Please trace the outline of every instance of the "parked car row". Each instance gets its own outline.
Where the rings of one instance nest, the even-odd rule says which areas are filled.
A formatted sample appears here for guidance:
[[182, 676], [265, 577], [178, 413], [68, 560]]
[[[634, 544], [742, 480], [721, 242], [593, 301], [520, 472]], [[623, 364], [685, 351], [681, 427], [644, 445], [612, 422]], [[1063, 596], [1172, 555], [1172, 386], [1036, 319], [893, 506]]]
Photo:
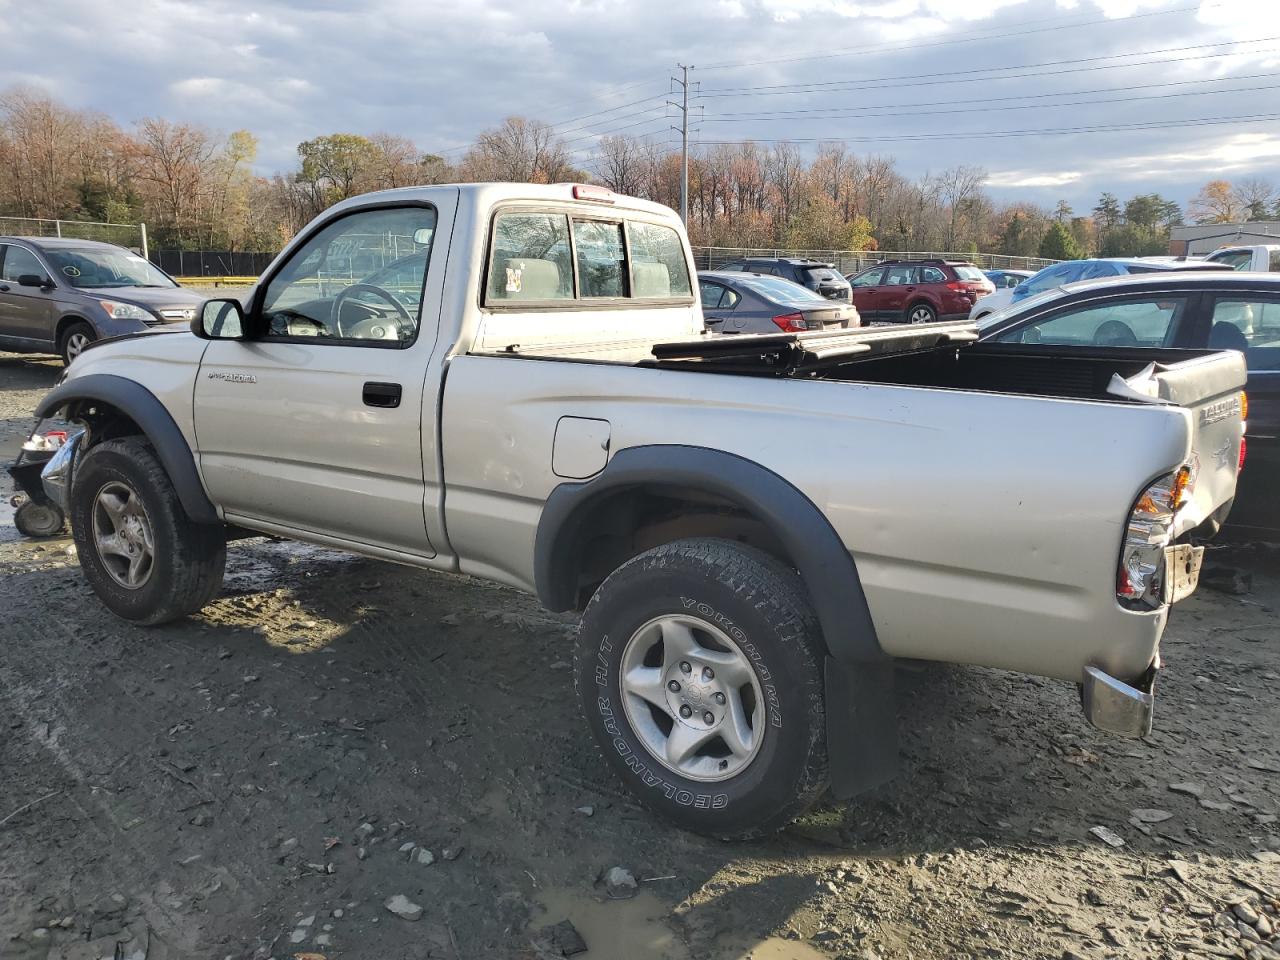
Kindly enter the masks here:
[[1077, 281], [1165, 271], [1219, 269], [1230, 269], [1226, 266], [1184, 259], [1154, 258], [1095, 258], [1061, 262], [1045, 268], [1013, 286], [999, 289], [974, 303], [969, 315], [971, 319], [978, 320], [1034, 295], [1064, 284]]

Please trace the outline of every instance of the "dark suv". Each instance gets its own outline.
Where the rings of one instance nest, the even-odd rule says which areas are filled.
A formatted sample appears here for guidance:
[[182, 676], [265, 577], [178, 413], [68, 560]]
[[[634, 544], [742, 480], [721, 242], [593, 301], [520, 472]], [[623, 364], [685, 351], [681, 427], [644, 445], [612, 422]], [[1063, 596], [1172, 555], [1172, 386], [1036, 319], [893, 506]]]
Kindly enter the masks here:
[[185, 330], [205, 298], [180, 287], [172, 278], [130, 250], [107, 243], [59, 238], [0, 237], [0, 349], [25, 353], [58, 353], [67, 365], [94, 340], [147, 330]]
[[977, 298], [994, 292], [994, 286], [981, 269], [969, 262], [938, 260], [886, 261], [849, 277], [852, 290], [852, 300], [864, 321], [927, 323], [939, 320], [966, 319]]
[[846, 279], [829, 263], [807, 258], [765, 258], [749, 257], [731, 261], [716, 268], [719, 271], [748, 272], [781, 277], [801, 285], [829, 299], [850, 302], [850, 286]]

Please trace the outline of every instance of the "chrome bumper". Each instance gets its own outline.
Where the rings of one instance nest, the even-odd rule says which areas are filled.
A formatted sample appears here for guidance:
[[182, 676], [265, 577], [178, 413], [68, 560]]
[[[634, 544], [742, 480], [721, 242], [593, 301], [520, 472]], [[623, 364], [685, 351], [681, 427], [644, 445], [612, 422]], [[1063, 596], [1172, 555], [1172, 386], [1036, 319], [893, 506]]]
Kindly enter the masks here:
[[66, 514], [69, 509], [69, 492], [76, 453], [84, 432], [80, 430], [74, 433], [70, 433], [66, 441], [53, 455], [41, 472], [41, 479], [45, 494]]
[[1140, 738], [1150, 734], [1154, 707], [1155, 665], [1150, 669], [1136, 687], [1123, 682], [1093, 666], [1086, 666], [1084, 672], [1082, 691], [1082, 704], [1087, 721], [1099, 729], [1125, 737]]

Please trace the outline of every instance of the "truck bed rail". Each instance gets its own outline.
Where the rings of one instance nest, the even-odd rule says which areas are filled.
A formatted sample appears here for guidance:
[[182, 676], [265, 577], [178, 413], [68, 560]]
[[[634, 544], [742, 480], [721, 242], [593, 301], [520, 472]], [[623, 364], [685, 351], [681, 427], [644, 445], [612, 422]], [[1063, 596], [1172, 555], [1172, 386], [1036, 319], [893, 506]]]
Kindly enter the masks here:
[[905, 326], [888, 326], [829, 331], [709, 336], [698, 340], [656, 344], [651, 348], [655, 359], [644, 364], [669, 369], [711, 368], [718, 372], [771, 372], [778, 376], [792, 376], [813, 372], [851, 359], [930, 350], [945, 345], [971, 342], [978, 338], [976, 326], [968, 320]]

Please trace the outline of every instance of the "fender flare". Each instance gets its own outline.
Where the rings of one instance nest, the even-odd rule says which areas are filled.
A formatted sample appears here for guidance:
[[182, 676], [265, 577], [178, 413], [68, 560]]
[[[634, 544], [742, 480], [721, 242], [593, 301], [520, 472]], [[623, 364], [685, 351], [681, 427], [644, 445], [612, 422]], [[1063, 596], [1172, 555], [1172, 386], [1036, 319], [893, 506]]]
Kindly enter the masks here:
[[209, 524], [221, 523], [216, 509], [205, 492], [196, 467], [193, 453], [184, 436], [162, 402], [143, 386], [125, 378], [108, 374], [90, 374], [69, 380], [57, 386], [41, 400], [36, 410], [37, 418], [45, 419], [74, 402], [99, 402], [111, 405], [127, 415], [138, 425], [154, 448], [177, 493], [184, 510], [193, 522]]
[[534, 559], [535, 582], [540, 603], [554, 611], [570, 610], [576, 602], [575, 553], [585, 534], [584, 523], [592, 508], [606, 497], [627, 489], [673, 487], [698, 489], [734, 502], [761, 519], [792, 557], [809, 592], [831, 656], [845, 663], [878, 663], [887, 659], [880, 646], [855, 562], [821, 510], [795, 486], [766, 467], [738, 455], [709, 448], [680, 445], [655, 445], [625, 448], [614, 454], [602, 472], [586, 482], [559, 484], [547, 499], [537, 528]]

